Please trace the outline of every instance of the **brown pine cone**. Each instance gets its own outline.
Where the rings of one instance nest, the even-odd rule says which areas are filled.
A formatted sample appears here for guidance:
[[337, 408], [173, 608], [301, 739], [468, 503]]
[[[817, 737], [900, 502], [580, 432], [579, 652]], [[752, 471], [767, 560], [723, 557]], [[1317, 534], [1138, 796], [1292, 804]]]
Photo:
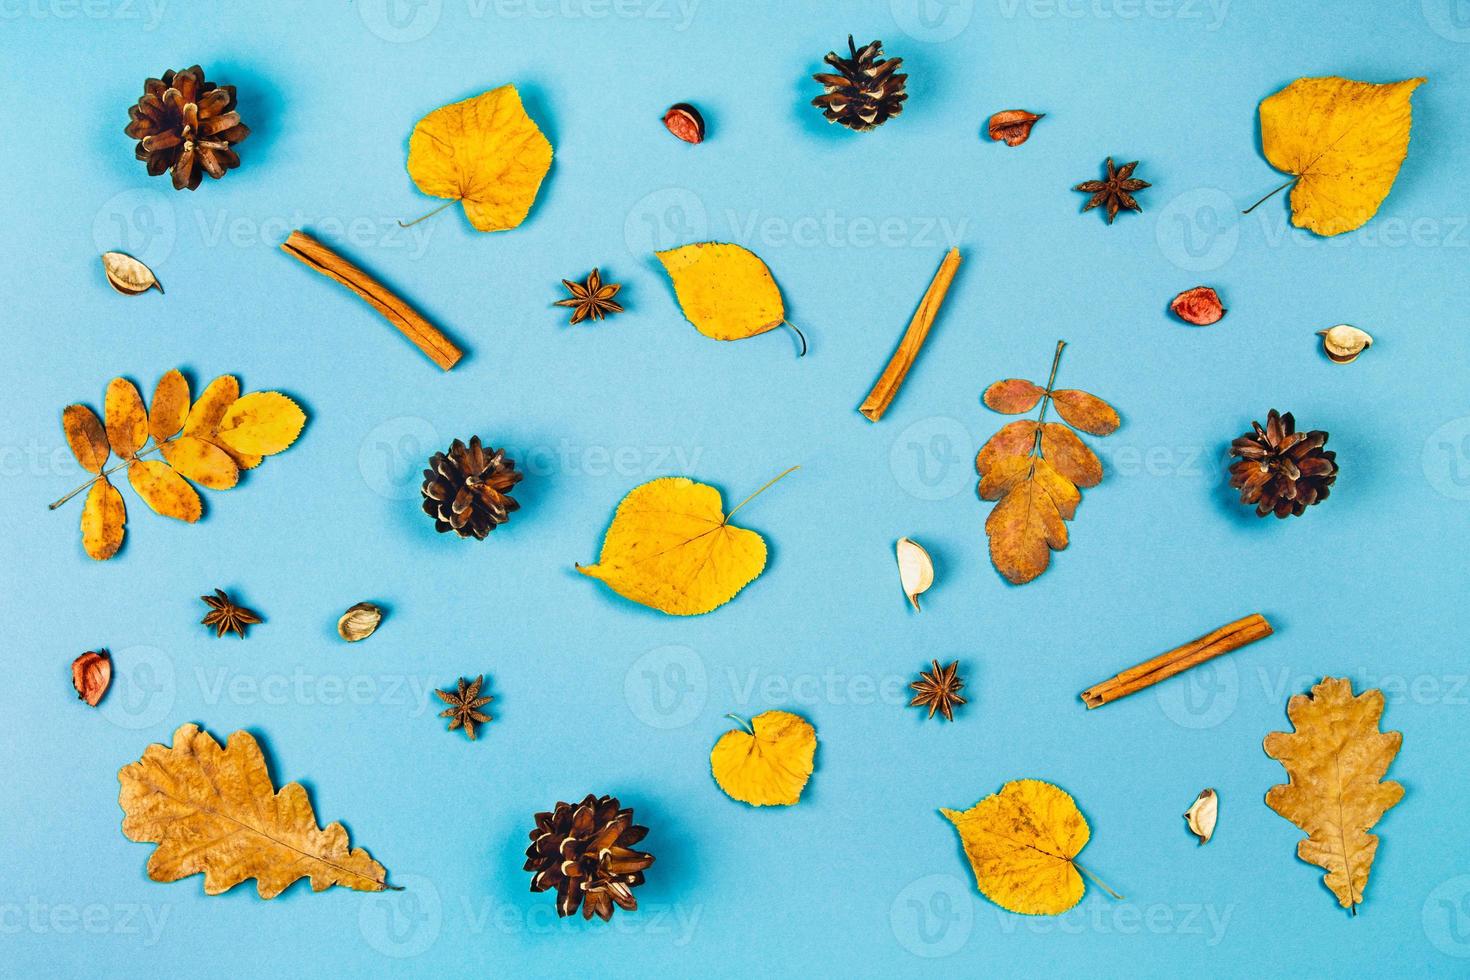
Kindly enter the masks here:
[[1229, 454], [1240, 459], [1229, 467], [1231, 487], [1241, 490], [1242, 503], [1255, 504], [1258, 517], [1273, 513], [1279, 518], [1301, 515], [1306, 508], [1327, 498], [1338, 471], [1334, 451], [1323, 451], [1329, 433], [1318, 430], [1301, 433], [1296, 431], [1292, 413], [1280, 414], [1272, 408], [1265, 428], [1253, 421], [1253, 431], [1233, 440]]
[[611, 919], [615, 905], [627, 911], [636, 911], [637, 903], [631, 889], [644, 883], [643, 871], [655, 861], [653, 855], [630, 849], [645, 837], [649, 829], [632, 823], [633, 809], [621, 809], [616, 797], [587, 795], [577, 806], [559, 801], [552, 812], [537, 813], [523, 870], [532, 871], [531, 892], [557, 890], [557, 912], [562, 918], [575, 914], [580, 904], [584, 920], [596, 915], [604, 921]]
[[828, 121], [838, 123], [858, 132], [869, 131], [900, 114], [907, 96], [905, 89], [907, 75], [896, 73], [903, 63], [901, 58], [882, 59], [882, 41], [874, 41], [857, 50], [850, 34], [849, 39], [850, 57], [846, 58], [830, 51], [823, 60], [838, 73], [817, 73], [812, 78], [823, 84], [825, 92], [811, 103], [822, 110]]
[[430, 458], [421, 489], [424, 511], [435, 519], [436, 530], [443, 533], [453, 530], [462, 538], [471, 537], [482, 540], [499, 525], [506, 522], [520, 504], [507, 494], [524, 476], [515, 469], [513, 460], [506, 458], [504, 450], [484, 449], [479, 436], [474, 436], [467, 445], [456, 438], [446, 453], [436, 453]]
[[161, 79], [146, 79], [144, 94], [130, 110], [126, 135], [138, 140], [134, 156], [146, 162], [149, 175], [157, 176], [171, 169], [174, 189], [197, 189], [205, 172], [217, 179], [241, 163], [232, 145], [243, 141], [250, 133], [236, 110], [236, 91], [234, 85], [219, 86], [206, 80], [203, 69], [197, 65], [180, 71], [167, 70]]

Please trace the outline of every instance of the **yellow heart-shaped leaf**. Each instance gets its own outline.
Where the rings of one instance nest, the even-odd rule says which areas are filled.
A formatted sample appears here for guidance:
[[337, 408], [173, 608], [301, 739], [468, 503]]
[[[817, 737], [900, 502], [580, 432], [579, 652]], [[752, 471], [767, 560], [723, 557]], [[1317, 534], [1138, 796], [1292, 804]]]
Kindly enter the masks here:
[[748, 730], [733, 730], [726, 733], [717, 741], [711, 753], [711, 771], [720, 788], [733, 799], [756, 806], [796, 804], [812, 772], [817, 740], [815, 729], [802, 717], [783, 711], [768, 711], [753, 717]]

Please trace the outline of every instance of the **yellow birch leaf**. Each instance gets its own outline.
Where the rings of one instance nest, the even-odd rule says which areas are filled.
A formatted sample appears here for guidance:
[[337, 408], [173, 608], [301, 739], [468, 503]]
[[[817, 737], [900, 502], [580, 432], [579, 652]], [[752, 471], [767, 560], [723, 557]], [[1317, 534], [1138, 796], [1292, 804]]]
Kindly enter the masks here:
[[135, 460], [128, 465], [128, 479], [133, 488], [148, 506], [158, 514], [192, 523], [198, 521], [202, 513], [202, 503], [196, 490], [166, 463], [155, 460]]
[[281, 452], [294, 442], [305, 423], [305, 414], [290, 398], [278, 392], [255, 392], [236, 399], [226, 410], [217, 430], [218, 441], [225, 447], [250, 455], [267, 456]]
[[148, 419], [141, 396], [135, 386], [124, 378], [115, 378], [110, 382], [105, 394], [104, 415], [106, 422], [106, 433], [112, 449], [119, 457], [125, 459], [132, 456], [144, 445], [148, 437]]
[[[583, 574], [600, 580], [625, 598], [672, 615], [700, 615], [728, 602], [763, 571], [767, 553], [765, 541], [755, 532], [728, 524], [720, 493], [716, 488], [681, 477], [665, 477], [636, 487], [623, 498], [607, 531], [597, 565], [576, 567]], [[757, 495], [786, 474], [790, 469], [757, 491]], [[754, 493], [729, 514], [754, 497]]]
[[1418, 78], [1387, 84], [1366, 83], [1335, 77], [1300, 78], [1261, 102], [1259, 109], [1263, 153], [1274, 168], [1297, 176], [1290, 198], [1294, 224], [1326, 237], [1357, 229], [1372, 218], [1388, 195], [1407, 153], [1411, 124], [1411, 94], [1426, 79]]
[[979, 891], [999, 906], [1013, 912], [1031, 915], [1057, 915], [1074, 907], [1083, 897], [1085, 885], [1074, 860], [1090, 839], [1089, 826], [1070, 795], [1050, 783], [1030, 778], [1006, 783], [1001, 790], [963, 811], [941, 809], [941, 813], [955, 825], [974, 873]]
[[238, 483], [239, 468], [226, 451], [217, 446], [195, 437], [182, 436], [162, 445], [161, 452], [164, 458], [180, 475], [210, 489], [230, 489]]
[[226, 411], [239, 397], [239, 382], [233, 375], [224, 375], [216, 378], [209, 383], [189, 411], [183, 431], [185, 435], [197, 437], [220, 447], [233, 458], [240, 469], [252, 469], [262, 461], [262, 456], [239, 452], [219, 443], [217, 432]]
[[155, 390], [148, 414], [149, 430], [155, 440], [161, 442], [174, 436], [183, 428], [190, 406], [190, 395], [188, 383], [180, 371], [173, 369], [163, 375]]
[[385, 890], [387, 871], [362, 848], [351, 849], [348, 833], [339, 822], [320, 829], [307, 792], [299, 783], [288, 783], [276, 792], [261, 747], [247, 731], [235, 731], [223, 748], [207, 733], [188, 723], [175, 731], [172, 746], [151, 744], [140, 759], [120, 769], [119, 803], [124, 812], [122, 831], [129, 840], [156, 844], [146, 867], [152, 881], [170, 882], [203, 873], [205, 895], [218, 895], [253, 877], [260, 898], [272, 899], [301, 878], [308, 878], [314, 892], [338, 885], [362, 891]]
[[1378, 729], [1385, 703], [1382, 691], [1372, 688], [1355, 697], [1348, 679], [1325, 678], [1306, 695], [1292, 696], [1286, 711], [1295, 731], [1269, 733], [1264, 740], [1264, 752], [1284, 766], [1290, 782], [1270, 787], [1265, 798], [1267, 805], [1309, 835], [1297, 844], [1298, 858], [1328, 870], [1323, 880], [1344, 909], [1360, 905], [1378, 845], [1378, 837], [1368, 832], [1404, 795], [1402, 784], [1382, 779], [1401, 746], [1402, 734]]
[[755, 255], [737, 244], [700, 243], [656, 253], [674, 284], [677, 299], [686, 318], [703, 334], [717, 340], [730, 341], [758, 335], [781, 325], [785, 319], [784, 303], [779, 289], [765, 263]]
[[728, 731], [716, 742], [710, 757], [712, 774], [720, 788], [733, 799], [755, 806], [796, 804], [812, 772], [817, 740], [815, 729], [802, 717], [783, 711], [768, 711], [752, 718], [747, 729]]
[[109, 442], [101, 422], [89, 407], [74, 403], [63, 410], [62, 418], [64, 433], [69, 447], [84, 470], [94, 474], [100, 474], [110, 454]]
[[121, 493], [104, 477], [94, 483], [85, 500], [81, 521], [84, 551], [92, 558], [99, 561], [109, 559], [115, 555], [122, 545], [125, 531], [126, 511]]
[[480, 231], [497, 231], [515, 228], [525, 220], [554, 157], [551, 144], [526, 112], [515, 86], [505, 85], [470, 99], [436, 109], [417, 123], [410, 137], [407, 169], [414, 183], [425, 194], [460, 201], [471, 224]]

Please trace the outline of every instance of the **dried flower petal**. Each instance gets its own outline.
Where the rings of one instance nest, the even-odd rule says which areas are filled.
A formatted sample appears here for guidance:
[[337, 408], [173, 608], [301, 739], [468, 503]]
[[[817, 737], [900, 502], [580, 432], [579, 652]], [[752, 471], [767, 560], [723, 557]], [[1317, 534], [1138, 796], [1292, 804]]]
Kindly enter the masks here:
[[382, 609], [372, 603], [362, 602], [351, 606], [338, 620], [337, 629], [340, 636], [348, 642], [356, 642], [366, 638], [375, 632], [383, 617]]
[[72, 666], [72, 679], [79, 698], [94, 707], [99, 703], [110, 684], [112, 671], [110, 656], [106, 650], [85, 652], [74, 660]]
[[102, 260], [105, 274], [110, 285], [119, 292], [125, 295], [138, 295], [154, 288], [163, 293], [162, 288], [151, 269], [140, 261], [124, 253], [114, 251], [110, 251], [102, 254]]
[[1043, 118], [1045, 114], [1036, 114], [1023, 110], [1006, 110], [993, 114], [988, 121], [988, 136], [995, 141], [1004, 141], [1007, 145], [1012, 147], [1020, 145], [1028, 140], [1035, 122]]
[[705, 124], [701, 114], [694, 106], [686, 103], [679, 103], [670, 107], [663, 118], [664, 125], [676, 138], [691, 144], [699, 144], [705, 139]]
[[1183, 816], [1188, 823], [1190, 831], [1198, 837], [1201, 845], [1211, 840], [1216, 825], [1218, 812], [1218, 796], [1215, 790], [1207, 788], [1201, 792]]
[[899, 538], [896, 545], [896, 554], [903, 590], [916, 611], [920, 608], [917, 598], [931, 587], [934, 577], [934, 570], [931, 557], [923, 547], [907, 537]]
[[1170, 304], [1171, 311], [1181, 319], [1188, 323], [1199, 326], [1209, 325], [1218, 322], [1227, 312], [1215, 290], [1206, 286], [1198, 286], [1179, 293]]
[[1340, 324], [1326, 330], [1318, 331], [1318, 335], [1323, 337], [1323, 348], [1328, 357], [1336, 363], [1351, 363], [1368, 347], [1372, 345], [1374, 339], [1364, 331], [1347, 324]]

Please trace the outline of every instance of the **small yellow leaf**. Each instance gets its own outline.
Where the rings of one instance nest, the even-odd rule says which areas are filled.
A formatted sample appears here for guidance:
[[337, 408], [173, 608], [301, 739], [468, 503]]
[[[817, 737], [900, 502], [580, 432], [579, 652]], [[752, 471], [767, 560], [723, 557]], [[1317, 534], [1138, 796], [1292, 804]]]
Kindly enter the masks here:
[[155, 440], [161, 442], [177, 434], [183, 428], [190, 405], [190, 395], [187, 379], [175, 368], [162, 376], [155, 390], [148, 414], [149, 430]]
[[122, 495], [105, 477], [93, 484], [84, 503], [81, 521], [84, 550], [94, 560], [106, 560], [115, 555], [123, 543], [126, 518], [126, 510]]
[[89, 407], [74, 403], [63, 410], [62, 418], [64, 433], [68, 444], [78, 462], [86, 472], [100, 474], [110, 454], [108, 439], [101, 422]]
[[1407, 154], [1411, 124], [1411, 93], [1426, 80], [1420, 77], [1387, 84], [1366, 83], [1335, 77], [1300, 78], [1261, 102], [1259, 110], [1263, 153], [1274, 168], [1298, 176], [1290, 197], [1294, 224], [1326, 237], [1356, 229], [1373, 217], [1387, 196]]
[[480, 231], [497, 231], [518, 227], [525, 219], [553, 160], [552, 146], [525, 110], [515, 86], [505, 85], [470, 99], [436, 109], [418, 122], [410, 137], [407, 169], [414, 183], [424, 194], [461, 201], [469, 222]]
[[197, 521], [202, 514], [202, 503], [196, 490], [166, 463], [155, 460], [134, 460], [128, 467], [128, 479], [133, 488], [148, 506], [158, 514], [192, 523]]
[[954, 824], [974, 872], [979, 891], [1002, 908], [1018, 913], [1033, 915], [1057, 915], [1074, 907], [1083, 897], [1085, 886], [1074, 860], [1090, 839], [1089, 826], [1070, 795], [1052, 784], [1031, 778], [1006, 783], [998, 793], [987, 797], [966, 811], [941, 809], [941, 813]]
[[711, 753], [711, 771], [720, 788], [733, 799], [756, 806], [796, 804], [812, 772], [817, 740], [815, 729], [801, 717], [784, 711], [767, 711], [751, 719], [749, 730], [733, 730], [726, 733], [717, 741]]
[[163, 445], [161, 451], [164, 458], [180, 475], [210, 489], [230, 489], [238, 483], [239, 470], [233, 459], [221, 448], [196, 437], [182, 436]]
[[223, 446], [241, 453], [263, 456], [279, 453], [291, 445], [299, 434], [306, 420], [304, 412], [288, 397], [278, 392], [254, 392], [235, 400], [226, 410], [219, 424], [217, 436]]
[[106, 390], [104, 409], [107, 435], [113, 451], [121, 458], [131, 457], [143, 446], [148, 437], [148, 419], [141, 396], [135, 386], [124, 378], [114, 378]]
[[229, 407], [239, 398], [239, 382], [233, 375], [223, 375], [212, 380], [190, 409], [183, 431], [185, 435], [196, 437], [217, 445], [232, 457], [240, 469], [252, 469], [262, 461], [262, 456], [239, 452], [219, 442], [217, 432], [220, 423]]
[[785, 312], [781, 293], [765, 263], [739, 244], [701, 243], [656, 253], [673, 282], [677, 299], [686, 318], [702, 333], [714, 339], [728, 341], [750, 337], [773, 329], [784, 322]]

